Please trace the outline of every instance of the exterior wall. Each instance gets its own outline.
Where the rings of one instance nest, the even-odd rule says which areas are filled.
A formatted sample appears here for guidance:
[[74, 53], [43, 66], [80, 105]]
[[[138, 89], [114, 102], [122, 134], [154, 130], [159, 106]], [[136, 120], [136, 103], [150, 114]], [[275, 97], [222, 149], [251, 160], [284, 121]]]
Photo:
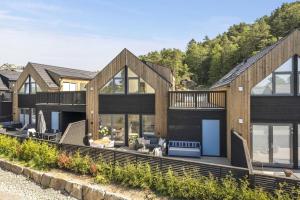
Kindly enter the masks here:
[[167, 136], [167, 120], [168, 98], [168, 91], [172, 89], [172, 85], [162, 76], [157, 73], [151, 68], [141, 61], [134, 55], [125, 48], [121, 53], [114, 58], [95, 78], [88, 83], [87, 88], [87, 111], [86, 111], [88, 123], [88, 131], [92, 133], [96, 138], [96, 133], [98, 129], [99, 119], [99, 90], [116, 74], [122, 69], [126, 66], [132, 70], [136, 74], [148, 83], [155, 91], [155, 130], [158, 135], [163, 136]]
[[76, 91], [81, 91], [81, 89], [80, 85], [82, 84], [86, 85], [89, 81], [87, 80], [83, 80], [71, 79], [63, 78], [62, 80], [61, 78], [60, 85], [60, 91], [63, 91], [63, 83], [75, 83], [76, 85]]
[[19, 117], [18, 100], [18, 92], [26, 80], [29, 75], [33, 78], [40, 87], [42, 91], [58, 91], [56, 90], [50, 89], [44, 81], [40, 76], [30, 64], [28, 64], [23, 71], [16, 82], [13, 91], [14, 89], [13, 96], [13, 120], [15, 121], [19, 121]]
[[[242, 137], [246, 139], [249, 148], [250, 150], [250, 133], [251, 117], [250, 113], [251, 89], [258, 83], [270, 74], [282, 64], [287, 60], [296, 54], [300, 55], [300, 30], [295, 30], [266, 55], [259, 60], [251, 66], [245, 71], [240, 74], [234, 81], [232, 81], [227, 89], [227, 142], [231, 142], [230, 135], [231, 130], [236, 131], [242, 135]], [[227, 154], [230, 159], [231, 157], [230, 152], [231, 144], [227, 145]], [[239, 87], [243, 87], [243, 91], [239, 91]], [[241, 124], [239, 121], [240, 118], [243, 122]], [[227, 88], [225, 86], [221, 89]]]
[[197, 141], [203, 144], [202, 137], [202, 120], [220, 120], [220, 156], [225, 157], [226, 155], [226, 110], [213, 109], [209, 110], [201, 109], [197, 110], [191, 109], [168, 109], [168, 139], [170, 140], [193, 141]]

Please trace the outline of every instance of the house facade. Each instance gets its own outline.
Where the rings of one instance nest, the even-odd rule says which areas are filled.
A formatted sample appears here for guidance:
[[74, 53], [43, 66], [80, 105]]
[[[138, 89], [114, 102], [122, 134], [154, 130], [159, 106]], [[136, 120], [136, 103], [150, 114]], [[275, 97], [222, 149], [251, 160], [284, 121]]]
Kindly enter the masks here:
[[[237, 66], [215, 84], [211, 89], [218, 90], [225, 90], [227, 94], [227, 146], [230, 147], [230, 132], [233, 130], [238, 132], [247, 141], [253, 163], [259, 166], [291, 167], [298, 168], [300, 164], [300, 139], [299, 135], [300, 131], [300, 98], [299, 93], [300, 78], [299, 74], [300, 70], [299, 62], [300, 48], [300, 30], [295, 30], [271, 46], [266, 48]], [[228, 157], [230, 158], [230, 148], [227, 148]]]
[[0, 122], [11, 121], [12, 119], [12, 99], [13, 89], [18, 78], [20, 74], [21, 73], [13, 70], [6, 69], [4, 70], [0, 70]]
[[98, 139], [100, 129], [107, 128], [116, 145], [127, 145], [131, 142], [133, 138], [140, 137], [144, 135], [155, 135], [163, 137], [167, 137], [167, 122], [168, 100], [168, 91], [173, 90], [174, 86], [174, 78], [172, 72], [167, 68], [161, 66], [143, 62], [126, 49], [119, 54], [87, 84], [87, 101], [86, 112], [88, 124], [88, 131], [92, 133], [94, 139]]
[[16, 82], [14, 90], [13, 117], [14, 121], [20, 121], [23, 125], [28, 124], [35, 128], [38, 113], [41, 109], [44, 115], [46, 124], [48, 131], [55, 132], [64, 132], [64, 131], [69, 123], [81, 120], [86, 118], [85, 111], [86, 89], [86, 85], [95, 74], [92, 72], [67, 68], [34, 63], [28, 63], [24, 70]]

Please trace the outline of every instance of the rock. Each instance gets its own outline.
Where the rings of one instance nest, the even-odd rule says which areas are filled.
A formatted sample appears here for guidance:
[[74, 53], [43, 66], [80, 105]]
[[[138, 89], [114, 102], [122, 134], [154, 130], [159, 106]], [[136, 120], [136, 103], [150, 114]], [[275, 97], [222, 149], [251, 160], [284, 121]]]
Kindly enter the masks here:
[[51, 181], [50, 182], [49, 187], [54, 189], [57, 190], [64, 190], [66, 185], [66, 180], [60, 178], [52, 177]]
[[41, 180], [41, 184], [44, 188], [48, 188], [50, 184], [52, 178], [53, 177], [47, 174], [43, 174]]
[[42, 176], [43, 174], [37, 171], [33, 170], [31, 170], [31, 173], [30, 178], [33, 179], [34, 182], [38, 184], [42, 183], [41, 182]]
[[127, 200], [129, 199], [118, 194], [107, 192], [105, 194], [105, 198], [103, 199], [108, 200]]
[[82, 185], [82, 199], [85, 200], [104, 200], [105, 195], [105, 191], [102, 190], [97, 188], [92, 188], [94, 187], [84, 185], [83, 187]]
[[65, 191], [69, 194], [70, 194], [72, 190], [73, 184], [72, 182], [67, 181], [65, 187]]
[[71, 196], [77, 199], [81, 200], [82, 198], [82, 185], [75, 183], [73, 183], [72, 186], [71, 192], [69, 193], [70, 195]]
[[23, 168], [23, 173], [22, 173], [26, 178], [30, 178], [31, 176], [31, 170], [27, 168]]
[[0, 161], [0, 168], [4, 169], [5, 163], [5, 161], [1, 160]]
[[23, 170], [23, 167], [20, 166], [15, 164], [11, 164], [10, 167], [10, 171], [18, 175], [21, 174], [22, 174]]

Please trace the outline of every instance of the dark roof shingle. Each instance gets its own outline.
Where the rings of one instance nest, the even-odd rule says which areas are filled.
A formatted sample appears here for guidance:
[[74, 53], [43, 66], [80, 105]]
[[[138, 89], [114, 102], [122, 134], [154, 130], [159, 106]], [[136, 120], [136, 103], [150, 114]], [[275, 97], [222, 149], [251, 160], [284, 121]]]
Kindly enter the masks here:
[[5, 77], [9, 80], [12, 81], [16, 81], [20, 75], [22, 73], [20, 72], [19, 72], [11, 70], [0, 70], [0, 74]]

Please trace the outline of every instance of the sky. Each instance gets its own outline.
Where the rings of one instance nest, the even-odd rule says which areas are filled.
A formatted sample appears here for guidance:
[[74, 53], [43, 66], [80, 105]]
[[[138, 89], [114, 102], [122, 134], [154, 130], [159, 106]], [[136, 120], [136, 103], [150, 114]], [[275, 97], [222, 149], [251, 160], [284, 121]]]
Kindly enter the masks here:
[[0, 64], [7, 63], [26, 66], [27, 61], [94, 71], [103, 69], [124, 47], [128, 49], [136, 55], [140, 55], [164, 48], [178, 48], [184, 51], [187, 43], [193, 38], [200, 41], [206, 36], [211, 38], [227, 30], [231, 25], [242, 22], [251, 23], [263, 15], [268, 15], [275, 9], [285, 2], [293, 2], [288, 0], [178, 0], [50, 0], [0, 0]]

